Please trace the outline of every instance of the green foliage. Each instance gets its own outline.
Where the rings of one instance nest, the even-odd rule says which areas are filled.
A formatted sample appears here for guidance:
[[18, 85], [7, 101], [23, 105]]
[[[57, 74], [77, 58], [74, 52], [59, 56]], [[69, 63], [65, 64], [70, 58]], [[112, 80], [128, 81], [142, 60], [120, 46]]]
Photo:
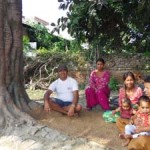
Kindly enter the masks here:
[[30, 29], [30, 32], [33, 33], [30, 40], [36, 42], [37, 42], [37, 48], [43, 47], [47, 49], [51, 48], [52, 46], [52, 40], [53, 40], [57, 37], [53, 38], [55, 37], [51, 35], [48, 29], [44, 26], [40, 24], [30, 23], [30, 24], [33, 28]]
[[27, 36], [23, 36], [23, 51], [25, 52], [29, 51], [30, 46], [29, 42], [29, 38]]
[[124, 1], [108, 0], [103, 1], [99, 0], [94, 1], [68, 0], [60, 0], [60, 9], [65, 9], [69, 6], [69, 12], [67, 13], [67, 17], [63, 17], [58, 19], [58, 26], [55, 28], [57, 32], [61, 28], [67, 27], [70, 34], [80, 42], [88, 42], [91, 44], [96, 43], [100, 43], [101, 47], [107, 51], [106, 46], [108, 44], [107, 48], [116, 51], [122, 51], [122, 49], [126, 51], [139, 52], [143, 52], [149, 50], [150, 42], [149, 37], [150, 39], [150, 26], [149, 22], [150, 14], [150, 0], [143, 0], [139, 1], [135, 0]]
[[[87, 69], [87, 66], [84, 64], [88, 64], [87, 63], [84, 56], [86, 55], [82, 52], [62, 51], [64, 52], [54, 51], [50, 51], [44, 48], [42, 48], [35, 51], [37, 52], [36, 59], [28, 59], [27, 62], [28, 60], [27, 64], [31, 66], [33, 68], [26, 72], [25, 74], [26, 79], [30, 77], [33, 77], [34, 81], [38, 80], [42, 78], [47, 78], [48, 82], [55, 80], [57, 78], [57, 74], [56, 69], [60, 64], [67, 64], [68, 67], [70, 72], [73, 71], [78, 70], [78, 71]], [[46, 83], [45, 81], [41, 80], [42, 84], [43, 84], [44, 81], [46, 85]], [[84, 85], [83, 84], [81, 88], [83, 88]], [[50, 76], [49, 77], [49, 78], [46, 77]], [[34, 63], [34, 66], [33, 65]]]
[[145, 52], [144, 51], [144, 56], [149, 57], [150, 57], [150, 51], [149, 50]]
[[[31, 42], [37, 42], [37, 49], [40, 49], [41, 53], [44, 53], [43, 50], [45, 51], [47, 49], [49, 51], [58, 52], [62, 52], [70, 50], [71, 51], [82, 51], [82, 46], [81, 48], [80, 43], [77, 42], [77, 40], [70, 40], [70, 41], [57, 36], [51, 34], [49, 30], [44, 26], [39, 24], [33, 23], [26, 23], [28, 24], [33, 28], [29, 28], [28, 31], [29, 38], [28, 41], [29, 43], [29, 39]], [[25, 39], [24, 38], [25, 42], [27, 41], [26, 37]]]
[[116, 78], [112, 77], [111, 78], [109, 84], [110, 89], [113, 91], [117, 91], [118, 89], [118, 82]]
[[86, 61], [84, 56], [85, 56], [84, 52], [79, 52], [81, 51], [76, 52], [75, 50], [75, 52], [71, 51], [65, 51], [59, 52], [61, 51], [55, 51], [51, 50], [51, 51], [44, 48], [39, 48], [41, 49], [38, 49], [36, 53], [37, 53], [37, 57], [40, 57], [41, 60], [45, 60], [51, 58], [49, 59], [53, 60], [53, 64], [57, 65], [63, 63], [68, 64], [68, 66], [72, 67], [76, 66], [79, 70], [85, 67]]
[[44, 48], [39, 48], [36, 52], [38, 57], [39, 56], [45, 58], [43, 59], [51, 57], [52, 55], [50, 51]]
[[72, 40], [71, 42], [70, 40], [70, 50], [75, 52], [79, 51], [83, 51], [83, 49], [80, 43], [76, 40]]
[[28, 31], [29, 37], [31, 42], [37, 42], [37, 49], [42, 48], [40, 47], [47, 49], [52, 49], [64, 51], [66, 47], [69, 47], [70, 42], [67, 40], [57, 36], [55, 36], [50, 33], [49, 29], [44, 26], [40, 24], [37, 24], [32, 22], [30, 23], [26, 23], [28, 24], [33, 28], [29, 28]]

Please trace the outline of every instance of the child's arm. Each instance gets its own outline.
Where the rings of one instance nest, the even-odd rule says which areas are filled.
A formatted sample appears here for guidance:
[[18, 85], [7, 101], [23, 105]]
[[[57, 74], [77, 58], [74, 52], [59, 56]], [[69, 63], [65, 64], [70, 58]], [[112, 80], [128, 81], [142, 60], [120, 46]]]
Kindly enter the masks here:
[[113, 115], [118, 112], [120, 112], [120, 107], [118, 107], [118, 108], [112, 111], [112, 113]]
[[136, 119], [136, 115], [132, 115], [134, 116], [131, 116], [129, 124], [134, 124], [134, 120]]

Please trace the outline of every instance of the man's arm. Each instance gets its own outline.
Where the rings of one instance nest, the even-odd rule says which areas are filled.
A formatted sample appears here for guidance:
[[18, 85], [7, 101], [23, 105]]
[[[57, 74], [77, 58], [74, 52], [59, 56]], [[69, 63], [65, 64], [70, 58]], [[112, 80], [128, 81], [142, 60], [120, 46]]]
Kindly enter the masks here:
[[74, 91], [73, 92], [73, 98], [72, 103], [75, 107], [77, 105], [79, 98], [79, 94], [78, 90]]
[[78, 103], [79, 98], [79, 94], [78, 90], [74, 90], [76, 91], [73, 91], [73, 99], [72, 104], [69, 109], [68, 114], [68, 116], [73, 116], [75, 112], [76, 107]]
[[46, 112], [50, 112], [50, 108], [49, 101], [50, 98], [49, 98], [52, 93], [52, 91], [48, 89], [44, 95], [44, 109]]

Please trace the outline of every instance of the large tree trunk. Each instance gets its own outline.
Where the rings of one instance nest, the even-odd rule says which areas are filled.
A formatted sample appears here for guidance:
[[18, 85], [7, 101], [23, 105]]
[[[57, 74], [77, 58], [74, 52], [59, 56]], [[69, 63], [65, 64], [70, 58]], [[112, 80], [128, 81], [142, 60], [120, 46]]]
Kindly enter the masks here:
[[22, 41], [22, 1], [20, 0], [0, 0], [0, 117], [0, 127], [3, 128], [19, 121], [26, 120], [29, 116], [22, 112], [26, 112], [30, 111], [29, 103], [30, 101], [24, 87], [23, 65], [23, 55], [22, 48], [23, 50]]

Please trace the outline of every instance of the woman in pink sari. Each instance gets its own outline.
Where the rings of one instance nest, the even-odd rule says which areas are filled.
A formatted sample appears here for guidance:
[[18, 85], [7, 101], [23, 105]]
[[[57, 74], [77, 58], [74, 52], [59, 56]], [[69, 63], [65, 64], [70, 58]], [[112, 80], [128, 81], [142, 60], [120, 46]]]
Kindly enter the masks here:
[[87, 107], [88, 111], [89, 110], [93, 109], [91, 108], [99, 104], [102, 108], [104, 110], [108, 110], [110, 109], [109, 104], [109, 100], [110, 90], [108, 85], [109, 83], [110, 78], [110, 74], [109, 71], [104, 70], [105, 61], [101, 58], [99, 58], [96, 62], [96, 68], [95, 70], [91, 72], [89, 82], [89, 86], [86, 88], [85, 92]]
[[130, 100], [132, 105], [138, 104], [137, 103], [139, 99], [139, 97], [141, 97], [143, 93], [141, 88], [135, 85], [135, 77], [133, 73], [131, 72], [127, 72], [125, 73], [124, 73], [123, 77], [124, 83], [124, 87], [120, 88], [119, 93], [119, 106], [120, 106], [122, 102], [121, 101], [125, 98], [131, 99]]
[[[130, 99], [131, 103], [133, 106], [134, 108], [138, 102], [139, 98], [141, 97], [143, 93], [141, 88], [135, 85], [135, 77], [133, 73], [131, 72], [126, 72], [125, 74], [124, 72], [123, 79], [124, 83], [124, 87], [121, 87], [119, 91], [119, 106], [123, 105], [122, 104], [122, 101], [127, 98]], [[122, 132], [123, 134], [124, 130], [125, 125], [129, 123], [129, 119], [127, 119], [119, 117], [116, 122], [116, 125], [121, 132]]]

